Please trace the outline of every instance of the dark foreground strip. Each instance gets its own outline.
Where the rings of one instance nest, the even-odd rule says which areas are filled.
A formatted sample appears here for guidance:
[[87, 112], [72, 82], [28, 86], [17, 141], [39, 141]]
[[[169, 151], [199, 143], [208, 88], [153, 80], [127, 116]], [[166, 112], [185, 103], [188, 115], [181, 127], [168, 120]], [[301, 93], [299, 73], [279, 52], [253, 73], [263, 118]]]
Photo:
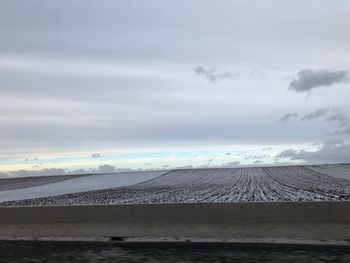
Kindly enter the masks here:
[[220, 244], [214, 243], [210, 244], [196, 243], [141, 243], [131, 244], [88, 242], [0, 242], [0, 246], [1, 262], [48, 262], [52, 263], [61, 262], [157, 262], [249, 262], [253, 263], [268, 262], [297, 262], [301, 263], [326, 262], [334, 262], [341, 263], [350, 261], [350, 249], [343, 247], [324, 246], [286, 245], [238, 244]]

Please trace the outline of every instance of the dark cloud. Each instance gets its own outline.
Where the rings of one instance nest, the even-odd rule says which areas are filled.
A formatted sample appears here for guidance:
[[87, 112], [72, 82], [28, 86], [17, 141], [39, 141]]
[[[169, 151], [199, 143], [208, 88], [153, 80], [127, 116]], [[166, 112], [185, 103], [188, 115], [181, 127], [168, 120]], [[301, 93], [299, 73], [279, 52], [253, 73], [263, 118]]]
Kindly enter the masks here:
[[228, 79], [232, 79], [240, 76], [239, 75], [238, 73], [222, 72], [218, 72], [216, 68], [209, 68], [207, 69], [201, 66], [196, 66], [193, 70], [197, 75], [201, 75], [207, 78], [210, 82], [214, 83], [223, 80]]
[[224, 155], [232, 155], [230, 154], [232, 153], [228, 152]]
[[298, 72], [296, 77], [290, 82], [288, 89], [293, 90], [297, 92], [306, 92], [320, 87], [331, 86], [335, 84], [347, 83], [349, 80], [349, 74], [346, 70], [337, 71], [333, 71], [324, 69], [318, 70], [306, 69]]
[[99, 158], [103, 157], [103, 155], [99, 153], [93, 153], [91, 156], [91, 158]]
[[294, 113], [287, 113], [282, 116], [279, 120], [279, 122], [283, 123], [287, 123], [289, 120], [298, 116], [298, 113], [292, 112]]
[[304, 150], [298, 151], [291, 149], [281, 152], [277, 157], [284, 158], [288, 158], [291, 160], [295, 160], [302, 161], [310, 163], [350, 163], [350, 144], [344, 142], [343, 140], [335, 138], [327, 141], [324, 144], [319, 150], [315, 151], [308, 151]]
[[264, 163], [262, 161], [258, 160], [257, 160], [252, 163], [254, 164], [259, 164]]
[[305, 115], [302, 119], [302, 120], [307, 121], [314, 119], [316, 119], [320, 117], [325, 116], [329, 111], [329, 109], [327, 108], [319, 108], [321, 109], [317, 109], [308, 114]]

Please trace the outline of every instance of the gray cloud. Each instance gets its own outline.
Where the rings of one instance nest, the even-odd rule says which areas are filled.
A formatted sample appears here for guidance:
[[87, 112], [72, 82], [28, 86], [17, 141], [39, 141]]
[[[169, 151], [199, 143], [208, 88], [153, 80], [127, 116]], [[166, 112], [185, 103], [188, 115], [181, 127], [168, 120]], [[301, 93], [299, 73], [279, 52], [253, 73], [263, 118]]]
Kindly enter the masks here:
[[350, 134], [350, 127], [348, 127], [339, 131], [338, 132], [337, 134], [344, 135]]
[[342, 112], [337, 112], [339, 113], [335, 113], [326, 118], [326, 121], [331, 122], [339, 122], [339, 123], [344, 125], [347, 124], [348, 120], [347, 114], [346, 114]]
[[302, 120], [307, 121], [319, 118], [320, 117], [325, 116], [329, 111], [329, 109], [327, 108], [321, 108], [316, 110], [315, 110], [310, 113], [305, 115], [302, 119]]
[[99, 158], [103, 157], [103, 155], [99, 153], [93, 153], [91, 156], [91, 158]]
[[296, 77], [290, 82], [288, 89], [293, 90], [297, 92], [306, 92], [321, 87], [331, 86], [335, 84], [347, 83], [349, 80], [349, 74], [346, 70], [337, 71], [333, 71], [324, 69], [318, 70], [306, 69], [298, 72]]
[[310, 163], [350, 163], [350, 144], [344, 142], [343, 140], [335, 138], [327, 141], [324, 144], [319, 150], [315, 151], [308, 151], [304, 150], [298, 151], [291, 149], [281, 152], [279, 155], [280, 158], [288, 158], [292, 160], [304, 161]]
[[287, 113], [282, 116], [279, 120], [279, 122], [283, 123], [287, 123], [289, 120], [298, 116], [298, 113], [292, 112], [294, 113]]
[[335, 131], [331, 133], [327, 134], [328, 135], [350, 135], [350, 127], [348, 127], [338, 130]]
[[236, 73], [224, 72], [218, 72], [216, 68], [209, 68], [207, 69], [201, 66], [197, 66], [192, 70], [198, 75], [204, 76], [206, 78], [211, 82], [214, 83], [227, 79], [232, 79], [238, 77], [239, 77], [240, 74]]
[[288, 149], [286, 150], [285, 150], [280, 153], [276, 156], [277, 159], [282, 158], [289, 158], [295, 156], [298, 152], [296, 150], [292, 149]]

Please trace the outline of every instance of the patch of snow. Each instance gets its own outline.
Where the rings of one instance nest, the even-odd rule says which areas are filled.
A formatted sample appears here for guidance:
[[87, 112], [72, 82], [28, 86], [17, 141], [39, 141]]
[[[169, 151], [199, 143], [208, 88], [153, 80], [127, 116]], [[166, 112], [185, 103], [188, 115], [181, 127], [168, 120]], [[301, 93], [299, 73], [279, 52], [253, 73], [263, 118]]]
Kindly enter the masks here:
[[350, 181], [350, 164], [330, 164], [328, 165], [323, 165], [305, 166], [305, 167], [317, 172], [331, 176], [336, 177], [334, 178], [349, 179]]
[[81, 192], [106, 189], [131, 185], [143, 182], [159, 176], [165, 173], [165, 171], [152, 171], [150, 172], [132, 172], [124, 173], [102, 174], [90, 175], [66, 180], [27, 188], [10, 190], [0, 191], [0, 202], [28, 199], [60, 195]]

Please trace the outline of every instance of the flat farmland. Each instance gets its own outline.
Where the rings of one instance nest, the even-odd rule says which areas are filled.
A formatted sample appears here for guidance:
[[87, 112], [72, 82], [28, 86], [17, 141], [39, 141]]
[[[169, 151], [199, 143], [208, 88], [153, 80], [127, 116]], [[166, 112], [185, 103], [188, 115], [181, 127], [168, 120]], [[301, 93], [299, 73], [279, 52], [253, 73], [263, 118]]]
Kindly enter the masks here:
[[331, 176], [316, 171], [303, 166], [283, 166], [279, 167], [226, 168], [173, 170], [146, 181], [131, 185], [98, 190], [81, 192], [36, 198], [1, 202], [0, 206], [29, 206], [74, 205], [117, 204], [176, 203], [239, 202], [292, 201], [335, 201], [350, 200], [350, 180]]

